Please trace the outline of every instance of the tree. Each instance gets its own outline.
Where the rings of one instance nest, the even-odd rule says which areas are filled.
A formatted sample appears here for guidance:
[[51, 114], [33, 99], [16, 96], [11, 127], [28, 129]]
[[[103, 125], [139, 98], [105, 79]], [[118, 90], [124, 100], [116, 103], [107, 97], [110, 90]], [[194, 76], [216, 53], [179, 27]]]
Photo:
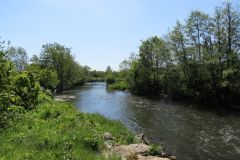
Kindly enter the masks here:
[[206, 38], [206, 29], [208, 25], [209, 16], [206, 14], [202, 12], [198, 11], [192, 11], [190, 15], [186, 22], [187, 34], [188, 35], [190, 44], [193, 44], [195, 50], [192, 58], [195, 60], [203, 61], [202, 60], [203, 53], [201, 49]]
[[[188, 98], [203, 103], [212, 103], [239, 104], [238, 98], [240, 97], [240, 14], [239, 9], [230, 2], [225, 2], [222, 6], [216, 8], [214, 17], [200, 11], [192, 11], [185, 24], [181, 24], [178, 20], [175, 27], [168, 34], [164, 40], [155, 36], [143, 41], [139, 50], [139, 58], [135, 61], [131, 63], [131, 68], [126, 70], [129, 76], [129, 82], [131, 91], [138, 94], [153, 95], [166, 94], [175, 98]], [[121, 68], [128, 68], [128, 61], [125, 60], [121, 64]]]
[[39, 82], [41, 86], [45, 89], [48, 89], [52, 91], [50, 92], [54, 92], [56, 89], [59, 83], [59, 78], [58, 80], [57, 72], [55, 70], [47, 69], [43, 69], [41, 70], [40, 71], [39, 78]]
[[40, 54], [40, 67], [56, 70], [59, 80], [58, 90], [62, 90], [70, 87], [80, 82], [81, 80], [81, 76], [80, 78], [82, 71], [82, 67], [74, 60], [74, 56], [71, 53], [71, 49], [57, 43], [52, 43], [54, 44], [48, 44], [44, 45]]
[[[181, 64], [185, 65], [188, 59], [188, 57], [186, 47], [187, 41], [185, 33], [185, 28], [178, 20], [177, 23], [173, 30], [169, 33], [170, 45], [172, 50], [174, 51], [176, 59], [174, 60], [178, 63], [182, 63]], [[182, 66], [183, 68], [185, 67], [183, 66]]]
[[122, 61], [119, 66], [119, 73], [120, 79], [121, 79], [127, 82], [128, 83], [130, 79], [129, 75], [130, 71], [130, 70], [134, 62], [138, 60], [138, 56], [134, 53], [131, 53], [129, 58]]
[[110, 66], [107, 66], [106, 73], [106, 77], [105, 77], [107, 85], [110, 84], [112, 84], [116, 82], [116, 77], [114, 75], [112, 70]]
[[226, 57], [227, 68], [231, 67], [233, 65], [237, 63], [234, 61], [238, 56], [239, 58], [240, 41], [240, 12], [235, 8], [231, 2], [227, 2], [225, 3], [224, 3], [222, 12], [224, 28], [224, 36], [225, 34], [227, 38], [226, 41], [227, 41], [226, 44], [227, 45], [225, 53]]
[[17, 71], [23, 71], [25, 70], [28, 63], [28, 57], [27, 53], [25, 49], [21, 47], [10, 47], [7, 52], [7, 56], [9, 59], [9, 60], [13, 62]]
[[155, 94], [161, 91], [162, 86], [160, 85], [161, 83], [161, 77], [165, 70], [170, 65], [171, 61], [171, 57], [169, 51], [165, 42], [160, 38], [156, 36], [150, 38], [145, 41], [143, 41], [140, 47], [140, 50], [138, 63], [134, 63], [133, 66], [132, 76], [133, 80], [130, 82], [134, 82], [131, 85], [132, 90], [140, 94]]

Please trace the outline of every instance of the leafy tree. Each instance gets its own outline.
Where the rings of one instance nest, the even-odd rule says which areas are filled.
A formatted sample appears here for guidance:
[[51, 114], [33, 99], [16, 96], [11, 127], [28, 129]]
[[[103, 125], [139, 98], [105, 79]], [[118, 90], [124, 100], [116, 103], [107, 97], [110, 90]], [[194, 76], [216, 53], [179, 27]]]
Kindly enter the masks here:
[[214, 17], [200, 11], [193, 11], [187, 19], [185, 24], [181, 24], [178, 20], [175, 27], [168, 34], [165, 38], [151, 37], [142, 42], [139, 51], [139, 58], [132, 62], [126, 61], [122, 61], [120, 71], [129, 77], [126, 81], [128, 81], [132, 92], [139, 94], [150, 95], [154, 95], [165, 94], [178, 99], [189, 99], [204, 103], [239, 104], [238, 98], [240, 97], [240, 87], [239, 83], [240, 77], [240, 37], [240, 14], [239, 9], [230, 2], [225, 2], [222, 6], [216, 7]]
[[222, 10], [223, 22], [224, 29], [223, 32], [225, 36], [226, 34], [226, 56], [227, 68], [231, 67], [233, 65], [237, 63], [233, 61], [235, 61], [237, 56], [240, 56], [236, 54], [239, 53], [240, 45], [239, 40], [240, 42], [240, 15], [239, 10], [236, 9], [231, 2], [225, 2]]
[[13, 88], [13, 90], [15, 94], [14, 99], [14, 103], [15, 105], [24, 106], [25, 108], [25, 109], [29, 110], [33, 109], [38, 102], [38, 97], [40, 90], [40, 86], [38, 82], [35, 78], [33, 74], [30, 72], [23, 72], [19, 74], [18, 74], [14, 77], [12, 82]]
[[74, 56], [71, 53], [71, 49], [57, 43], [52, 43], [54, 44], [49, 44], [43, 45], [39, 60], [40, 62], [40, 67], [56, 70], [59, 79], [58, 90], [62, 90], [70, 87], [80, 82], [82, 77], [80, 77], [82, 72], [82, 67], [74, 60]]
[[112, 70], [110, 66], [107, 66], [106, 73], [106, 81], [107, 85], [110, 84], [112, 84], [116, 82], [116, 79]]
[[189, 38], [189, 42], [194, 46], [194, 54], [192, 55], [192, 59], [201, 61], [203, 56], [203, 53], [202, 48], [203, 44], [206, 39], [206, 30], [208, 25], [209, 17], [208, 15], [202, 12], [198, 11], [192, 11], [190, 15], [186, 22], [187, 34]]
[[28, 63], [28, 57], [27, 53], [25, 49], [21, 47], [10, 47], [7, 52], [8, 53], [7, 55], [9, 59], [9, 60], [13, 62], [17, 71], [24, 71]]
[[57, 72], [54, 70], [47, 69], [44, 69], [40, 70], [39, 78], [39, 82], [40, 84], [43, 88], [51, 90], [51, 92], [54, 92], [56, 89], [59, 83], [59, 78], [58, 80]]
[[139, 58], [138, 62], [133, 65], [133, 78], [131, 86], [132, 90], [137, 93], [142, 94], [155, 94], [162, 90], [161, 82], [162, 78], [162, 76], [165, 71], [171, 63], [171, 56], [167, 47], [166, 43], [160, 38], [155, 36], [150, 38], [145, 41], [143, 41], [141, 47], [140, 45]]

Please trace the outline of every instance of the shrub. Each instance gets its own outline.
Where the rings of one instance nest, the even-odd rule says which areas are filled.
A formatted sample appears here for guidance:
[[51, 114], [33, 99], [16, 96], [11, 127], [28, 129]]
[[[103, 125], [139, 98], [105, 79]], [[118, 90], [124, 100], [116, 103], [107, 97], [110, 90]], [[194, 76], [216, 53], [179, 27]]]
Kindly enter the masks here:
[[110, 74], [106, 76], [106, 83], [108, 84], [112, 84], [116, 82], [116, 81], [115, 77], [111, 74]]
[[99, 145], [97, 139], [98, 138], [87, 138], [89, 137], [85, 138], [83, 142], [85, 147], [91, 149], [93, 151], [98, 151], [99, 149]]
[[110, 85], [109, 86], [108, 88], [110, 89], [119, 90], [123, 91], [129, 89], [129, 84], [125, 81], [119, 81]]
[[13, 90], [15, 94], [16, 98], [15, 105], [18, 105], [23, 106], [28, 110], [32, 109], [38, 102], [38, 97], [40, 90], [40, 86], [38, 82], [35, 79], [32, 73], [31, 72], [27, 73], [28, 72], [23, 72], [21, 73], [16, 75], [13, 80]]
[[161, 154], [163, 150], [162, 146], [154, 144], [152, 146], [151, 144], [150, 150], [148, 152], [149, 155], [156, 156], [161, 155]]
[[59, 83], [59, 81], [57, 73], [55, 70], [47, 69], [43, 69], [40, 71], [39, 80], [39, 81], [41, 85], [44, 89], [48, 89], [52, 91], [50, 92], [54, 92], [56, 89]]

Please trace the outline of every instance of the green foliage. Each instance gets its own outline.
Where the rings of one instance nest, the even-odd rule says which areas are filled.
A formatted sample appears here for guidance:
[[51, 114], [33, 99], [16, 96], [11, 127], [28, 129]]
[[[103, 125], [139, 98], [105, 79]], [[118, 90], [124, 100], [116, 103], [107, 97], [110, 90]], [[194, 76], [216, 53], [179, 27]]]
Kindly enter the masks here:
[[0, 50], [0, 102], [1, 110], [6, 110], [9, 105], [11, 104], [12, 100], [13, 97], [14, 99], [14, 94], [12, 90], [12, 86], [11, 83], [15, 74], [15, 70], [11, 62], [7, 61], [4, 56], [4, 52], [1, 52]]
[[108, 86], [108, 89], [116, 90], [120, 90], [123, 91], [129, 89], [129, 84], [125, 81], [118, 81], [114, 83], [113, 83]]
[[38, 102], [38, 97], [40, 90], [40, 86], [39, 84], [34, 77], [35, 76], [31, 73], [23, 72], [21, 73], [16, 75], [14, 78], [12, 83], [13, 87], [13, 92], [15, 93], [14, 102], [15, 105], [23, 106], [26, 108], [24, 109], [30, 110], [34, 108], [34, 107]]
[[[126, 139], [133, 139], [134, 135], [127, 130], [120, 122], [109, 120], [97, 114], [88, 114], [78, 112], [74, 107], [67, 103], [50, 101], [38, 105], [37, 110], [33, 110], [22, 115], [21, 119], [15, 122], [14, 126], [5, 130], [5, 131], [0, 132], [0, 142], [1, 140], [0, 149], [0, 158], [5, 159], [63, 159], [102, 160], [106, 158], [101, 153], [104, 148], [104, 141], [102, 135], [106, 132], [110, 132], [115, 138], [115, 143], [123, 144], [127, 144], [129, 140]], [[112, 156], [107, 159], [120, 159], [116, 156]]]
[[112, 84], [116, 82], [116, 78], [112, 75], [114, 74], [110, 74], [106, 76], [106, 83], [108, 84]]
[[149, 155], [153, 156], [157, 156], [162, 154], [163, 150], [162, 146], [155, 144], [154, 144], [150, 146], [150, 150], [146, 153]]
[[94, 71], [90, 71], [89, 76], [87, 80], [89, 82], [104, 82], [105, 81], [105, 77], [106, 75], [104, 71], [100, 71], [92, 70]]
[[110, 66], [108, 66], [106, 72], [106, 77], [105, 77], [107, 85], [110, 84], [112, 84], [116, 82], [116, 78]]
[[58, 86], [58, 90], [63, 90], [72, 87], [72, 86], [81, 82], [84, 81], [84, 77], [87, 76], [88, 72], [89, 72], [90, 68], [86, 66], [84, 67], [80, 66], [74, 59], [74, 57], [72, 53], [71, 54], [71, 49], [57, 43], [52, 43], [54, 44], [49, 44], [43, 45], [42, 50], [40, 56], [40, 58], [35, 57], [31, 60], [42, 67], [40, 68], [49, 69], [53, 70], [52, 75], [52, 79], [54, 76], [54, 81], [50, 83], [50, 88], [51, 90], [53, 85], [54, 87], [57, 83], [55, 76], [54, 70], [56, 71], [59, 81]]
[[84, 147], [91, 149], [91, 150], [97, 152], [95, 151], [99, 151], [99, 143], [97, 139], [98, 138], [90, 138], [86, 137], [83, 141]]
[[7, 51], [7, 58], [11, 61], [12, 61], [15, 66], [16, 70], [19, 71], [24, 71], [28, 64], [28, 57], [27, 53], [25, 49], [21, 47], [10, 47]]
[[126, 158], [126, 160], [138, 160], [139, 159], [137, 153], [133, 153], [129, 154]]
[[59, 83], [58, 75], [57, 74], [56, 70], [47, 68], [43, 68], [38, 64], [31, 64], [27, 67], [27, 71], [33, 73], [36, 79], [39, 83], [42, 88], [46, 90], [50, 90], [52, 93], [56, 90]]
[[139, 57], [138, 62], [133, 64], [131, 82], [131, 88], [135, 93], [153, 95], [159, 93], [162, 87], [161, 84], [162, 77], [162, 73], [164, 73], [166, 68], [168, 67], [171, 60], [170, 54], [166, 44], [162, 39], [156, 36], [150, 38], [145, 41], [143, 41], [141, 47], [140, 45]]
[[240, 46], [238, 42], [240, 41], [240, 14], [237, 8], [230, 2], [225, 2], [221, 7], [217, 7], [213, 17], [200, 11], [192, 11], [185, 24], [181, 24], [178, 20], [175, 27], [163, 38], [156, 37], [151, 37], [141, 43], [138, 58], [131, 62], [124, 60], [121, 65], [121, 68], [127, 68], [121, 70], [126, 77], [125, 81], [128, 82], [130, 90], [134, 93], [142, 95], [149, 95], [153, 96], [166, 95], [176, 99], [189, 99], [203, 103], [239, 104], [237, 99], [240, 95], [240, 86], [239, 82], [240, 78], [240, 58], [239, 54]]
[[9, 59], [7, 51], [1, 50], [0, 53], [0, 108], [0, 129], [2, 129], [8, 126], [10, 126], [15, 116], [15, 119], [19, 113], [24, 112], [24, 109], [30, 110], [31, 109], [35, 107], [35, 106], [38, 102], [38, 98], [40, 90], [40, 88], [39, 84], [32, 73], [28, 72], [17, 72], [15, 68], [16, 64], [15, 64], [7, 59]]
[[41, 71], [40, 69], [39, 78], [39, 82], [40, 84], [43, 88], [51, 90], [53, 92], [57, 87], [59, 83], [59, 81], [57, 73], [55, 70], [47, 69], [42, 69]]

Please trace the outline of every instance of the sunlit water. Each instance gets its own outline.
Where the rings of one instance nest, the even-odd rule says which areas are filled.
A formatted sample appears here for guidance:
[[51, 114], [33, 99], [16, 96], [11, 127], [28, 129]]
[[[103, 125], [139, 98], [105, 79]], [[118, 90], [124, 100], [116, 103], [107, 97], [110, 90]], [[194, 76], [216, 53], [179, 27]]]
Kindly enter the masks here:
[[240, 159], [240, 113], [221, 114], [210, 111], [196, 109], [190, 105], [180, 103], [167, 100], [150, 100], [146, 98], [135, 96], [128, 92], [116, 91], [107, 91], [106, 88], [105, 83], [90, 83], [74, 90], [68, 91], [62, 94], [74, 95], [76, 98], [74, 102], [79, 109], [84, 112], [99, 113], [109, 118], [119, 120], [125, 124], [128, 128], [137, 133], [144, 133], [153, 141], [161, 144], [169, 151], [181, 160], [202, 160], [211, 160]]

